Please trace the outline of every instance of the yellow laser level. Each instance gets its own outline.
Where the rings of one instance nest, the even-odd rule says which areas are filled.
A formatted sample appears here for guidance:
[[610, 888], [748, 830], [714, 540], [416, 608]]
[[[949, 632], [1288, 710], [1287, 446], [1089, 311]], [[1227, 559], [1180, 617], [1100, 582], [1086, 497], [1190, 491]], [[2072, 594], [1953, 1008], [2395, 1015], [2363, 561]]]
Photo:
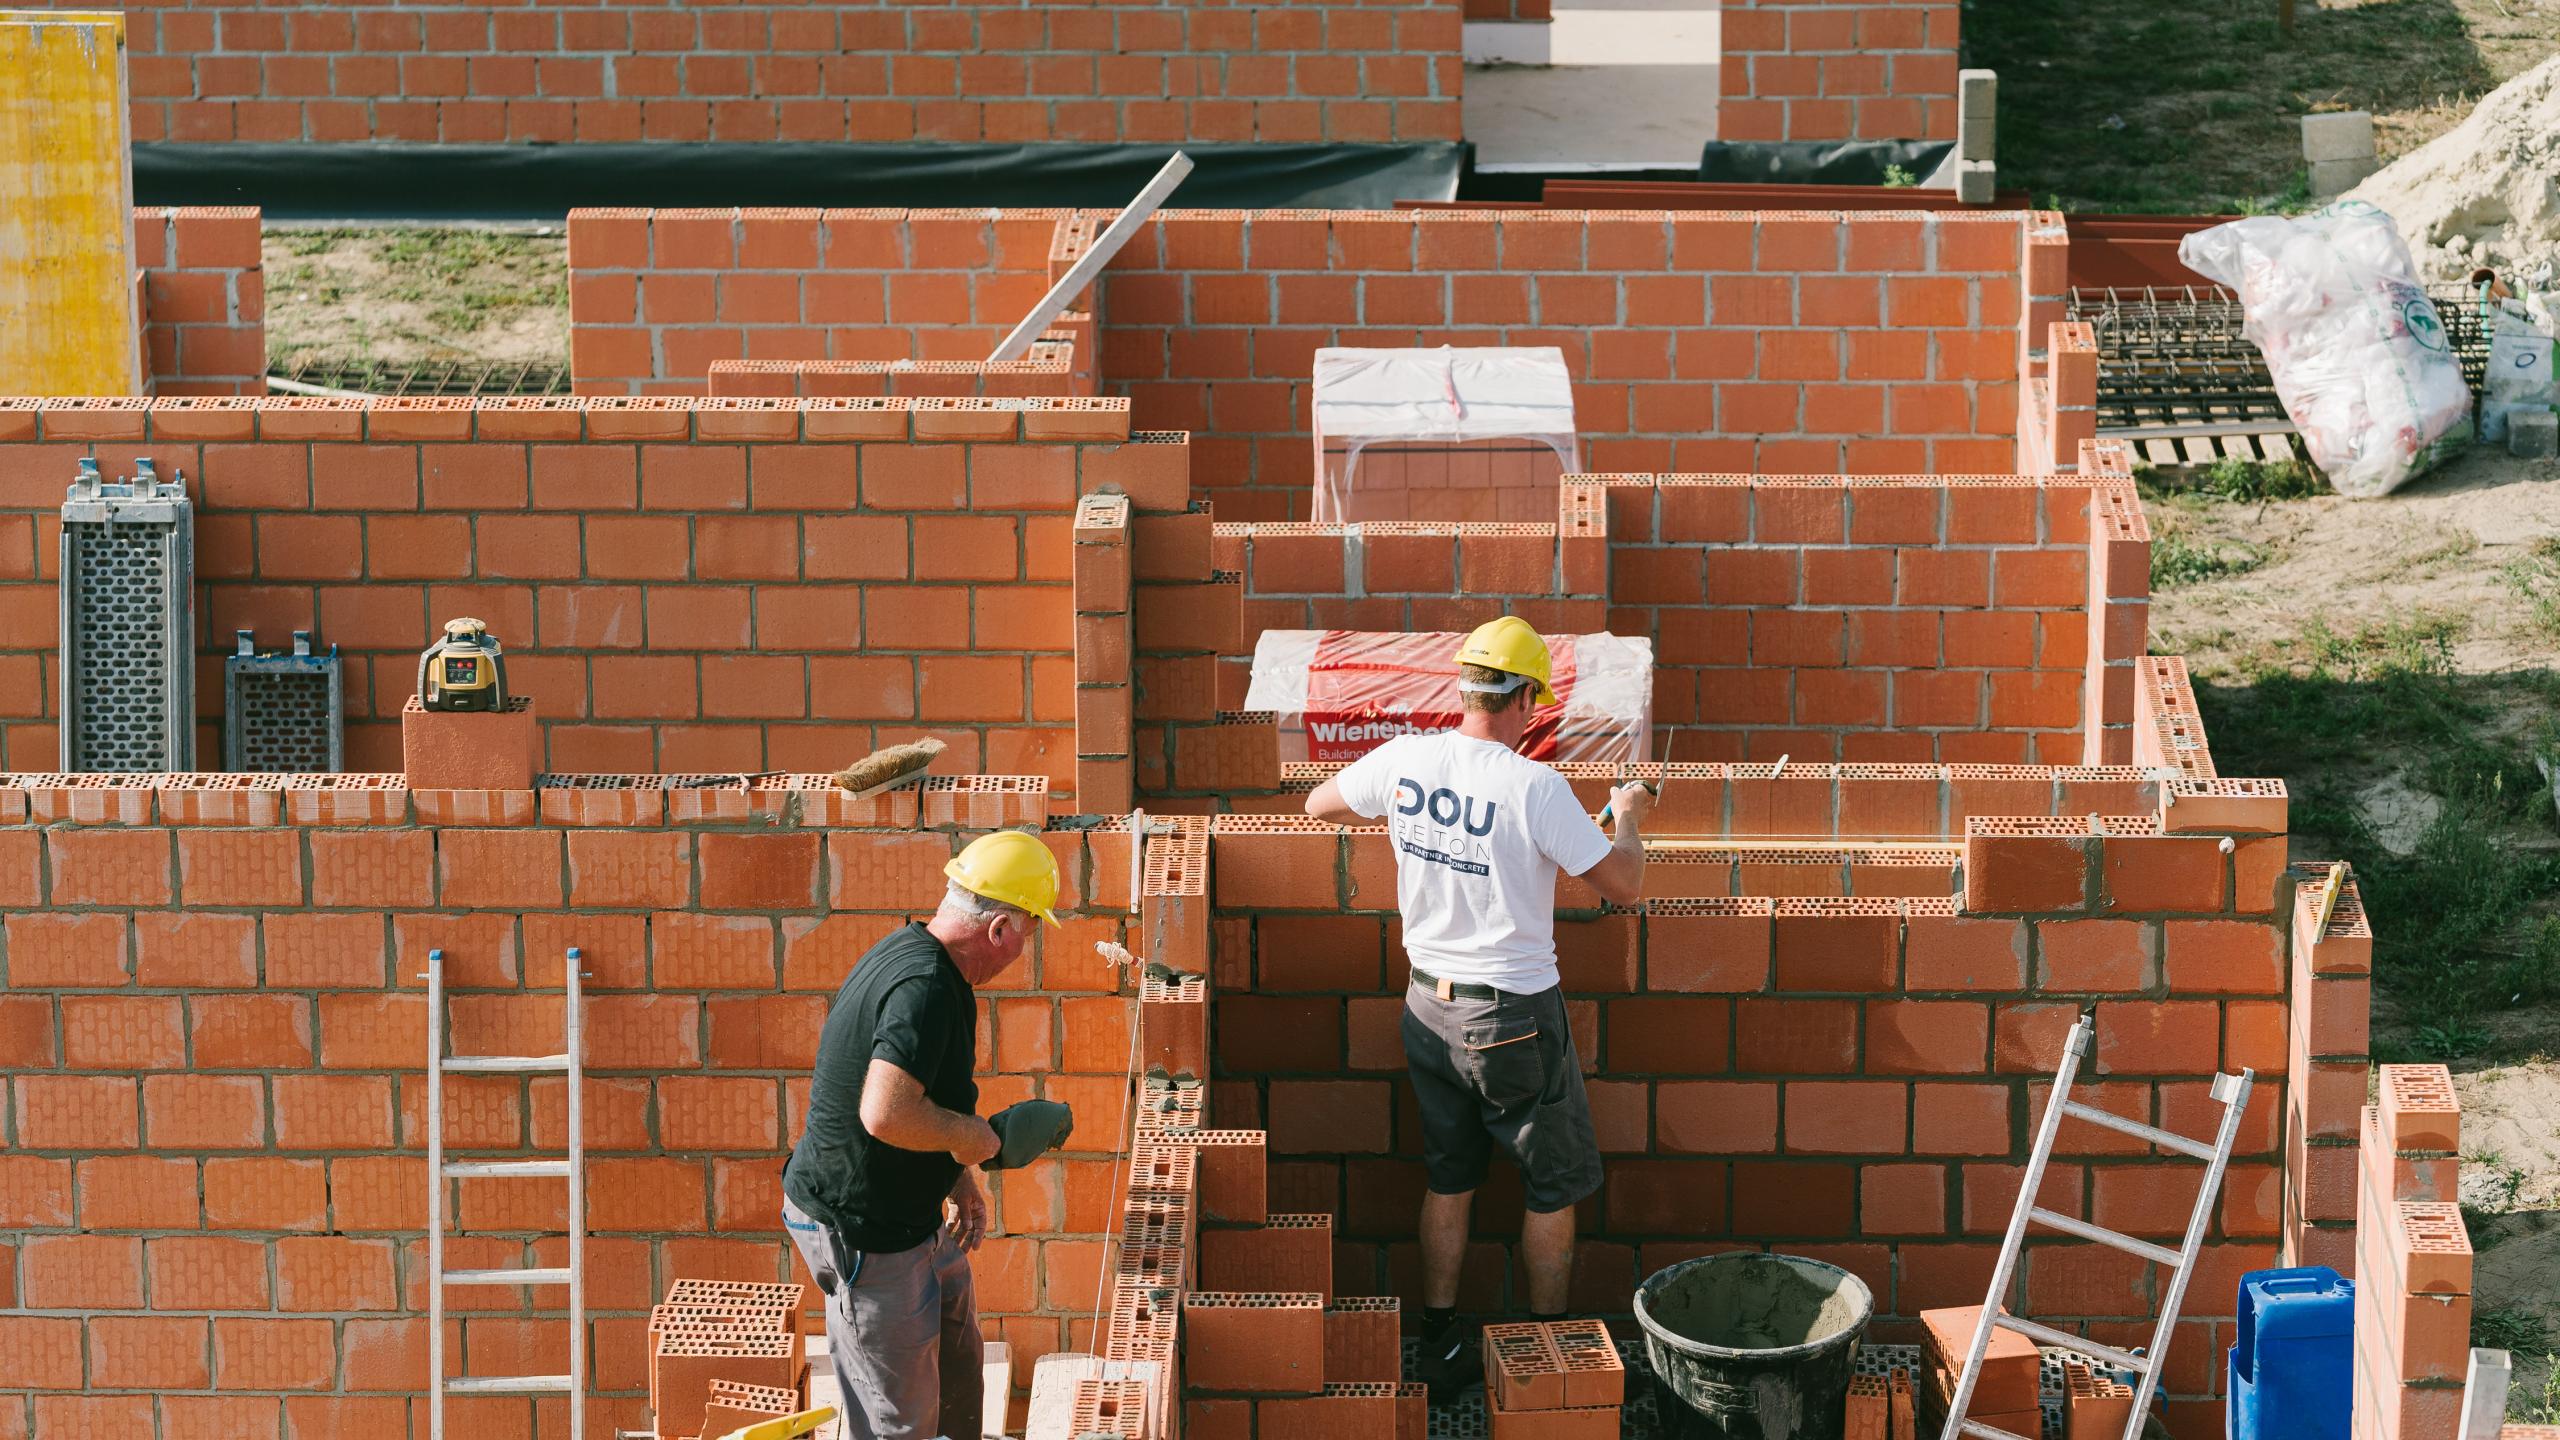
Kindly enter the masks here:
[[423, 709], [434, 711], [496, 711], [505, 709], [507, 699], [501, 643], [488, 633], [485, 621], [465, 617], [447, 621], [442, 636], [421, 655], [417, 691]]

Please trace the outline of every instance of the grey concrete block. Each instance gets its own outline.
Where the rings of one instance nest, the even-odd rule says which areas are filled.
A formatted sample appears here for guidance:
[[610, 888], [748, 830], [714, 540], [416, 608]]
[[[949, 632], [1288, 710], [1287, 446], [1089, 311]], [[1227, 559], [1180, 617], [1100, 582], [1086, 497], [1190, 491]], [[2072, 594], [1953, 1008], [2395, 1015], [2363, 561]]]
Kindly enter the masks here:
[[1996, 186], [1996, 164], [1966, 159], [1959, 162], [1956, 180], [1957, 198], [1962, 205], [1986, 205], [1992, 202]]
[[1963, 162], [1991, 163], [1996, 161], [1997, 128], [1994, 121], [1959, 114], [1956, 154]]
[[2544, 409], [2511, 412], [2508, 417], [2508, 448], [2512, 456], [2523, 458], [2550, 458], [2560, 454], [2560, 412]]
[[2378, 161], [2369, 155], [2360, 159], [2315, 161], [2311, 163], [2309, 188], [2313, 197], [2325, 199], [2339, 195], [2354, 187], [2378, 168]]
[[1959, 72], [1959, 113], [1967, 118], [1992, 118], [1996, 111], [1997, 72], [1987, 69], [1966, 69]]
[[2305, 115], [2302, 120], [2303, 154], [2307, 162], [2370, 160], [2375, 156], [2375, 140], [2371, 113], [2363, 111]]

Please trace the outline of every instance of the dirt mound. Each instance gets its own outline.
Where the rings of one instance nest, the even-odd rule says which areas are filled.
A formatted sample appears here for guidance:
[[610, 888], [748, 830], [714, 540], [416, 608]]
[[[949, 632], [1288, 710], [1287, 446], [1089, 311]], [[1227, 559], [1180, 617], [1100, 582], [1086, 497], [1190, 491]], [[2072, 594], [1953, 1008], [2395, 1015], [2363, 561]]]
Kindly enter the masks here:
[[2560, 57], [2554, 57], [2488, 93], [2462, 124], [2384, 167], [2351, 192], [2350, 198], [2371, 203], [2391, 215], [2428, 281], [2459, 281], [2475, 266], [2493, 266], [2519, 288], [2550, 288], [2556, 283], [2547, 270], [2560, 267]]

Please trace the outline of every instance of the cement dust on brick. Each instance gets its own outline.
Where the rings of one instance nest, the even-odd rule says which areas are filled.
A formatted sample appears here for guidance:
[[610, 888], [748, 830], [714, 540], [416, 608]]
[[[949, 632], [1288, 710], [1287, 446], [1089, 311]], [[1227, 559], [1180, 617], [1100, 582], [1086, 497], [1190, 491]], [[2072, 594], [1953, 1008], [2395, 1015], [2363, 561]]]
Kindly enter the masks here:
[[429, 363], [566, 365], [568, 357], [566, 247], [559, 228], [519, 232], [485, 229], [360, 228], [290, 230], [269, 226], [264, 239], [269, 363], [366, 363], [397, 367]]

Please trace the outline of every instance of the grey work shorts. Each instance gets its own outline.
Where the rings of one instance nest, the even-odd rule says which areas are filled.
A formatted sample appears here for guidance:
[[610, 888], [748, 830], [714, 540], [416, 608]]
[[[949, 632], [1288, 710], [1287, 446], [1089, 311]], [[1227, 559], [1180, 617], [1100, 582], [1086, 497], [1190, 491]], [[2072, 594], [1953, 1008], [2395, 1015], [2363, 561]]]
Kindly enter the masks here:
[[1524, 1174], [1527, 1209], [1541, 1214], [1566, 1209], [1595, 1192], [1601, 1184], [1601, 1166], [1582, 1075], [1559, 988], [1523, 995], [1502, 992], [1498, 999], [1443, 998], [1418, 981], [1408, 987], [1402, 1032], [1422, 1123], [1427, 1183], [1435, 1194], [1466, 1194], [1482, 1183], [1495, 1142], [1515, 1159]]

